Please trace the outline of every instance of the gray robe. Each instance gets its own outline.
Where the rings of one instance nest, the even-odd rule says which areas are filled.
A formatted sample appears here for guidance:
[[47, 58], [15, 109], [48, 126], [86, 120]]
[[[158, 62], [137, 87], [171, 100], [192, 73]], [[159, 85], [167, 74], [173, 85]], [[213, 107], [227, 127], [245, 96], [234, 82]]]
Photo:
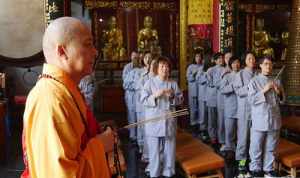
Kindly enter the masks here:
[[[273, 170], [274, 154], [275, 149], [277, 145], [279, 137], [279, 132], [281, 125], [281, 118], [279, 105], [280, 99], [273, 88], [265, 93], [262, 92], [262, 90], [267, 83], [268, 83], [274, 80], [270, 77], [259, 74], [258, 76], [254, 77], [248, 85], [249, 89], [248, 95], [249, 101], [251, 108], [251, 117], [252, 123], [250, 143], [250, 156], [251, 160], [250, 165], [250, 171], [259, 171], [263, 169], [263, 171], [268, 172]], [[275, 81], [280, 87], [281, 86], [279, 81]]]
[[208, 122], [207, 107], [207, 76], [206, 72], [203, 71], [203, 68], [200, 68], [198, 72], [197, 71], [196, 79], [198, 86], [198, 110], [199, 126], [201, 131], [206, 131], [208, 126]]
[[235, 141], [237, 125], [237, 119], [236, 121], [237, 115], [237, 106], [238, 108], [237, 101], [237, 97], [234, 91], [233, 84], [236, 73], [237, 72], [232, 72], [224, 75], [221, 83], [220, 90], [221, 92], [224, 96], [224, 108], [225, 128], [225, 146], [224, 150], [229, 151], [227, 150], [234, 151], [235, 151]]
[[[148, 168], [150, 171], [150, 177], [158, 177], [162, 175], [170, 177], [175, 174], [175, 160], [176, 138], [176, 119], [168, 119], [164, 120], [145, 124], [145, 128], [146, 140], [148, 145], [149, 153], [149, 163]], [[158, 76], [150, 78], [145, 84], [141, 96], [141, 100], [145, 108], [145, 113], [146, 119], [150, 118], [149, 119], [163, 115], [167, 112], [174, 111], [176, 105], [181, 104], [183, 99], [182, 93], [179, 88], [176, 82], [171, 80], [167, 81], [162, 81]], [[172, 99], [167, 98], [164, 96], [157, 98], [154, 97], [154, 94], [161, 89], [172, 89], [174, 92], [174, 98]]]
[[237, 126], [238, 124], [237, 135], [237, 141], [236, 156], [236, 160], [245, 160], [248, 158], [248, 154], [250, 135], [251, 119], [250, 115], [251, 115], [249, 102], [248, 101], [248, 85], [251, 79], [255, 76], [255, 72], [249, 70], [245, 68], [238, 72], [235, 76], [235, 78], [233, 84], [234, 89], [237, 96], [237, 102], [238, 106], [237, 115], [238, 121]]
[[[216, 99], [217, 115], [217, 131], [218, 139], [219, 143], [224, 144], [225, 142], [225, 138], [224, 114], [224, 100], [223, 96], [219, 90], [221, 82], [221, 77], [224, 72], [225, 68], [224, 67], [220, 65], [216, 65], [208, 70], [208, 81], [210, 89], [212, 89], [215, 93], [213, 94], [216, 94], [216, 98], [212, 98], [215, 99]], [[208, 102], [208, 107], [209, 105], [210, 99], [208, 99], [207, 104]]]
[[198, 87], [196, 79], [197, 72], [202, 69], [202, 65], [196, 64], [190, 64], [187, 69], [186, 76], [188, 83], [188, 97], [190, 112], [190, 123], [191, 125], [195, 125], [199, 123], [198, 116], [198, 98], [197, 100], [198, 92]]

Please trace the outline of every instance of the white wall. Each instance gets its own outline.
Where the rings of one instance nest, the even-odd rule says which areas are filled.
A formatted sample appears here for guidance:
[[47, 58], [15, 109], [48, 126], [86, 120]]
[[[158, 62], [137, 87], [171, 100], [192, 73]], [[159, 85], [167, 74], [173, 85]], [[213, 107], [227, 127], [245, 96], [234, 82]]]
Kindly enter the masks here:
[[[42, 38], [45, 26], [44, 25], [44, 5], [42, 0], [0, 0], [0, 54], [5, 56], [17, 58], [25, 57], [30, 56], [42, 50]], [[36, 66], [31, 68], [32, 72], [28, 72], [28, 69], [24, 68], [10, 67], [6, 67], [4, 71], [13, 78], [14, 82], [14, 86], [16, 86], [16, 95], [26, 95], [34, 85], [37, 78], [37, 74], [40, 74], [42, 70], [42, 66]], [[85, 17], [82, 16], [81, 8], [81, 4], [72, 1], [71, 6], [71, 13], [73, 17], [76, 17], [86, 22], [90, 27], [91, 23], [87, 9], [85, 12]]]

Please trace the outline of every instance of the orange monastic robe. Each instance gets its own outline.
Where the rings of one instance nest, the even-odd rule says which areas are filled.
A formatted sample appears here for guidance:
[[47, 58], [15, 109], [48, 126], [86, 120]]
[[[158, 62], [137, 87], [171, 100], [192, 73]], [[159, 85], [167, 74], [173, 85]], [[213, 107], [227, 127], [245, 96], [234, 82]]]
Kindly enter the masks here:
[[43, 73], [53, 77], [57, 80], [49, 78], [41, 78], [36, 85], [31, 91], [27, 99], [24, 117], [23, 143], [24, 145], [24, 159], [28, 169], [23, 173], [22, 177], [41, 178], [110, 178], [110, 175], [105, 156], [104, 148], [100, 140], [96, 138], [86, 138], [86, 130], [80, 114], [79, 108], [86, 121], [86, 116], [87, 108], [83, 99], [76, 85], [67, 74], [55, 66], [48, 64], [44, 64]]

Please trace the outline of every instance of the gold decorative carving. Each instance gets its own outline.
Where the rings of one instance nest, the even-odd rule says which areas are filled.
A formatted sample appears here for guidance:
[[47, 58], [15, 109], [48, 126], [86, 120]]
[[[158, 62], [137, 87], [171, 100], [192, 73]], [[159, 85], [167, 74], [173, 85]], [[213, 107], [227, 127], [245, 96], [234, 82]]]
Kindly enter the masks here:
[[185, 73], [186, 75], [187, 57], [187, 47], [186, 49], [187, 41], [187, 0], [180, 0], [180, 62], [179, 60], [180, 66], [180, 86], [184, 91], [187, 87], [186, 84], [186, 80]]
[[165, 10], [176, 11], [177, 9], [176, 2], [161, 2], [141, 1], [138, 2], [134, 1], [121, 1], [119, 4], [118, 1], [111, 1], [91, 0], [85, 0], [85, 4], [88, 9], [103, 8], [113, 8], [115, 9], [119, 7], [124, 8], [142, 9], [147, 10]]

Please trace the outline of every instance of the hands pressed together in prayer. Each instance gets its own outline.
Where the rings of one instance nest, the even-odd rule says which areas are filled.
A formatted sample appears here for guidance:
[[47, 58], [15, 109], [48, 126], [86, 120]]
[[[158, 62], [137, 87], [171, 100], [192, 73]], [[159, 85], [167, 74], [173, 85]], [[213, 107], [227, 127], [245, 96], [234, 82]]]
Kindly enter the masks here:
[[267, 83], [262, 90], [263, 93], [265, 93], [269, 91], [270, 89], [274, 89], [274, 90], [278, 95], [281, 94], [281, 90], [279, 86], [278, 87], [278, 83], [277, 85], [274, 81]]
[[174, 90], [170, 89], [162, 89], [160, 90], [155, 93], [154, 94], [155, 99], [156, 98], [163, 97], [163, 96], [168, 98], [172, 98], [170, 99], [174, 98], [175, 94], [174, 96]]

